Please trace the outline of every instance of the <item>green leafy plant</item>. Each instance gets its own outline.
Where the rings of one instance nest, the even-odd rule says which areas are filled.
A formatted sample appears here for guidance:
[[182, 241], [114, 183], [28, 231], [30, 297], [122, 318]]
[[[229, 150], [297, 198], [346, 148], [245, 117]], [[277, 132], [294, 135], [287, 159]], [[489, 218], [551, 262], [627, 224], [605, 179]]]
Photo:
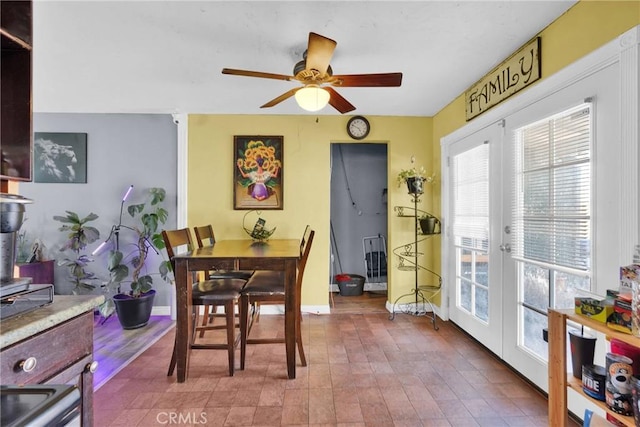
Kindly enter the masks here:
[[[17, 253], [16, 258], [16, 263], [27, 263], [32, 254], [31, 249], [32, 244], [29, 239], [27, 235], [27, 231], [23, 229], [17, 233], [16, 250]], [[24, 226], [24, 220], [23, 223]]]
[[98, 215], [92, 213], [81, 219], [77, 213], [70, 211], [65, 211], [67, 216], [54, 216], [53, 219], [62, 223], [59, 229], [62, 232], [66, 233], [67, 240], [59, 251], [71, 251], [75, 254], [75, 258], [65, 258], [58, 261], [58, 265], [67, 267], [70, 279], [74, 285], [73, 294], [85, 293], [94, 290], [96, 287], [93, 283], [97, 278], [94, 273], [87, 271], [86, 267], [89, 263], [95, 261], [89, 256], [82, 253], [88, 245], [96, 241], [100, 238], [99, 230], [86, 224], [97, 219]]
[[422, 179], [426, 183], [433, 183], [435, 180], [435, 173], [428, 176], [424, 167], [422, 166], [418, 168], [414, 166], [414, 167], [407, 169], [401, 169], [397, 176], [397, 184], [399, 188], [410, 178], [418, 178]]
[[[124, 293], [133, 298], [138, 298], [152, 289], [154, 275], [159, 275], [165, 282], [170, 282], [170, 262], [164, 258], [160, 264], [158, 273], [147, 273], [145, 268], [147, 259], [151, 250], [161, 256], [160, 250], [165, 248], [160, 226], [166, 222], [168, 217], [168, 212], [163, 205], [167, 192], [162, 188], [150, 188], [147, 193], [145, 202], [130, 205], [126, 208], [130, 218], [136, 221], [135, 224], [129, 225], [122, 224], [122, 212], [119, 224], [113, 226], [108, 240], [115, 239], [115, 248], [109, 252], [107, 266], [109, 273], [109, 281], [103, 285], [108, 297], [116, 293]], [[135, 236], [134, 241], [126, 246], [129, 250], [121, 251], [119, 245], [119, 234], [122, 229], [132, 232]], [[111, 298], [107, 298], [100, 308], [100, 313], [107, 318], [116, 309]], [[128, 281], [131, 289], [124, 292], [121, 286]]]

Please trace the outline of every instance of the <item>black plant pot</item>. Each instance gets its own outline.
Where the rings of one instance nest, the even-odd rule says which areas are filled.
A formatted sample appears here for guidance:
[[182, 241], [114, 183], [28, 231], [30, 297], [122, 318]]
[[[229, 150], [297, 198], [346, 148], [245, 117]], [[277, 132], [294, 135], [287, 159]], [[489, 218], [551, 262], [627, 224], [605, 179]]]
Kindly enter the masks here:
[[406, 181], [409, 194], [419, 195], [424, 193], [424, 178], [420, 177], [408, 177], [410, 178], [406, 178]]
[[113, 299], [118, 317], [123, 329], [135, 329], [143, 327], [147, 325], [150, 317], [156, 292], [155, 290], [151, 290], [137, 298], [124, 294], [116, 294]]
[[434, 234], [440, 234], [440, 222], [434, 215], [429, 217], [419, 219], [420, 226], [423, 234], [427, 235]]

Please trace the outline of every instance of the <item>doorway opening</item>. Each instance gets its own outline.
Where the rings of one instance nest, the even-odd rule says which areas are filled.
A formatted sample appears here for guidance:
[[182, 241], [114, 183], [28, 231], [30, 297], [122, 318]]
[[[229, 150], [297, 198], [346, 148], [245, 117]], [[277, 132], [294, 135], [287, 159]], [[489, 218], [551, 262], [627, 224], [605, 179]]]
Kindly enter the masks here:
[[[387, 190], [387, 143], [331, 143], [331, 164], [330, 263], [329, 291], [333, 293], [360, 295], [359, 291], [377, 295], [387, 296], [387, 225], [388, 221]], [[340, 287], [345, 285], [345, 275], [349, 276], [348, 286], [361, 286], [353, 291]]]

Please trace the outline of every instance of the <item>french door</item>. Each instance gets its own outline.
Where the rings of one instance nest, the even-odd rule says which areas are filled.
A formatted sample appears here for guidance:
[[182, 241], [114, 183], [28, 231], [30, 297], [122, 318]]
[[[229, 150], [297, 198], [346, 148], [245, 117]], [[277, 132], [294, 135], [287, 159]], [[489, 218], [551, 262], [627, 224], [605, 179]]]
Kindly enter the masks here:
[[[548, 345], [543, 339], [543, 329], [547, 327], [547, 308], [574, 308], [574, 297], [605, 293], [597, 288], [597, 272], [615, 283], [617, 275], [611, 268], [611, 258], [618, 248], [606, 244], [603, 236], [617, 233], [608, 221], [596, 220], [616, 211], [618, 203], [608, 195], [617, 192], [618, 181], [615, 160], [611, 153], [616, 151], [618, 130], [616, 116], [619, 110], [618, 92], [610, 90], [609, 83], [616, 80], [617, 66], [609, 66], [543, 99], [523, 110], [506, 117], [504, 144], [505, 173], [509, 178], [512, 190], [504, 195], [503, 217], [509, 218], [512, 233], [508, 238], [513, 251], [505, 259], [503, 270], [504, 305], [503, 314], [505, 319], [503, 333], [503, 359], [543, 390], [548, 390]], [[602, 204], [609, 197], [611, 202]]]
[[511, 191], [504, 204], [504, 216], [510, 218], [510, 258], [503, 264], [505, 298], [516, 303], [503, 306], [505, 318], [518, 319], [514, 322], [505, 322], [503, 358], [545, 391], [548, 387], [547, 363], [548, 359], [548, 345], [543, 338], [543, 331], [547, 326], [547, 308], [572, 308], [575, 296], [591, 291], [592, 189], [593, 103], [581, 101], [551, 115], [545, 110], [542, 118], [535, 121], [529, 112], [521, 122], [512, 116], [506, 133], [505, 158], [509, 160], [505, 168], [512, 178]]
[[608, 217], [617, 217], [619, 176], [615, 154], [619, 142], [616, 117], [619, 113], [619, 94], [606, 84], [616, 80], [617, 66], [609, 66], [537, 101], [501, 120], [451, 142], [443, 147], [448, 181], [443, 188], [447, 195], [447, 223], [443, 249], [447, 284], [450, 319], [543, 390], [548, 390], [548, 347], [543, 337], [548, 307], [571, 308], [574, 296], [605, 294], [596, 284], [615, 281], [617, 248], [609, 237], [620, 235]]
[[502, 218], [500, 203], [502, 197], [501, 140], [501, 128], [494, 124], [456, 142], [449, 147], [448, 158], [449, 181], [451, 185], [449, 210], [451, 218], [447, 233], [448, 269], [446, 277], [452, 278], [449, 283], [449, 315], [452, 320], [472, 335], [498, 356], [502, 355], [502, 254], [500, 250], [500, 233]]

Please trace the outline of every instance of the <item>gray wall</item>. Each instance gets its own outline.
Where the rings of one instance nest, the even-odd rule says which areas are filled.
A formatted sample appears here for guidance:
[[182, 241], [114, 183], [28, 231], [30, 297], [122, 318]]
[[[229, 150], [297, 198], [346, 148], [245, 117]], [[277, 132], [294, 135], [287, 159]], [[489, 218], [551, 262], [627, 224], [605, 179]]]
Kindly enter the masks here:
[[[20, 194], [35, 201], [26, 207], [26, 221], [23, 226], [29, 240], [40, 239], [47, 248], [46, 253], [48, 259], [58, 259], [66, 255], [58, 250], [66, 237], [58, 230], [60, 223], [52, 219], [54, 215], [65, 215], [65, 211], [75, 211], [81, 218], [92, 212], [100, 217], [90, 224], [99, 229], [102, 238], [89, 247], [89, 254], [108, 236], [112, 226], [118, 222], [121, 198], [129, 185], [134, 184], [134, 190], [125, 204], [143, 202], [146, 189], [153, 187], [163, 187], [167, 192], [165, 203], [170, 215], [164, 228], [176, 228], [177, 186], [176, 181], [177, 129], [170, 115], [125, 114], [34, 114], [33, 132], [76, 132], [87, 133], [87, 184], [20, 183]], [[170, 306], [170, 285], [159, 278], [154, 278], [154, 287], [157, 291], [155, 306]], [[56, 265], [55, 278], [56, 294], [70, 294], [72, 289], [65, 269]], [[88, 269], [102, 278], [108, 277], [106, 269], [106, 256], [109, 250], [103, 250]], [[162, 258], [152, 254], [147, 262], [148, 272], [157, 272]], [[124, 246], [132, 236], [127, 230], [121, 230], [121, 247], [125, 253]], [[124, 213], [123, 224], [127, 224], [128, 214]]]
[[387, 238], [387, 202], [383, 192], [387, 187], [387, 144], [351, 143], [345, 144], [332, 144], [331, 205], [331, 220], [334, 242], [332, 249], [334, 257], [333, 276], [340, 273], [348, 273], [366, 276], [364, 260], [363, 237], [382, 235]]

